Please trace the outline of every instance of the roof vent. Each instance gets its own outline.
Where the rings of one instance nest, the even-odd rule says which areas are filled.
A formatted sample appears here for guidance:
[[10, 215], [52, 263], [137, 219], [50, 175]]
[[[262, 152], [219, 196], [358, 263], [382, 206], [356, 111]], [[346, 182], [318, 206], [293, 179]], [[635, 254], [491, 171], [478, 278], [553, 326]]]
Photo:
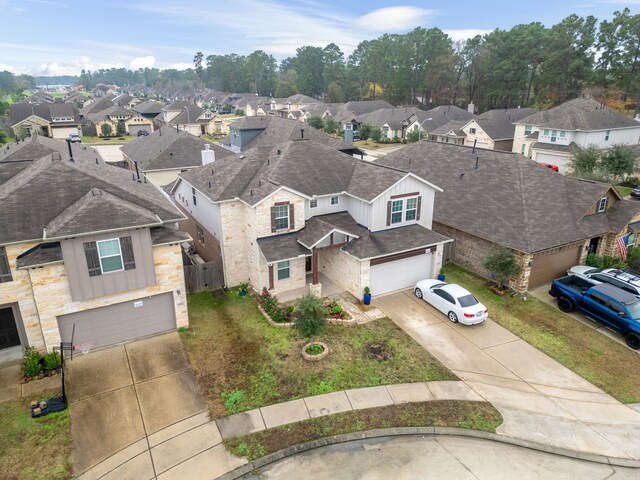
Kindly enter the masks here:
[[462, 172], [459, 177], [461, 179], [465, 176], [465, 172]]
[[172, 156], [173, 156], [173, 152], [170, 152], [169, 155]]
[[304, 128], [301, 128], [300, 131], [301, 135], [301, 139], [304, 139]]
[[62, 160], [62, 158], [60, 152], [54, 151], [56, 152], [52, 152], [52, 161], [58, 161]]

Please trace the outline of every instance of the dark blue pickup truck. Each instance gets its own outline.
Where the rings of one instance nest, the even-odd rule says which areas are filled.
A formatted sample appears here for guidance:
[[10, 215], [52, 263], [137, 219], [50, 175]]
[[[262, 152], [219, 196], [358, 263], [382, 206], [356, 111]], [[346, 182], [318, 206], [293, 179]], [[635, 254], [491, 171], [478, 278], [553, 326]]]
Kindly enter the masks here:
[[578, 276], [570, 275], [553, 281], [549, 294], [557, 299], [558, 308], [564, 312], [569, 312], [577, 310], [587, 315], [600, 323], [624, 336], [627, 345], [634, 349], [640, 349], [640, 299], [628, 292], [606, 283], [598, 284], [590, 280]]

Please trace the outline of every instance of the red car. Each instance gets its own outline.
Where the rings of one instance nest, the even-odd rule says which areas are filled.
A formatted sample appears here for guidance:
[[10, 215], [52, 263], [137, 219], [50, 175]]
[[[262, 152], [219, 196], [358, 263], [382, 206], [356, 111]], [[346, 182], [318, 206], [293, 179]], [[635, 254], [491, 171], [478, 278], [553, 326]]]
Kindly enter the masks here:
[[543, 162], [539, 162], [540, 165], [547, 167], [556, 172], [559, 172], [559, 167], [556, 165]]

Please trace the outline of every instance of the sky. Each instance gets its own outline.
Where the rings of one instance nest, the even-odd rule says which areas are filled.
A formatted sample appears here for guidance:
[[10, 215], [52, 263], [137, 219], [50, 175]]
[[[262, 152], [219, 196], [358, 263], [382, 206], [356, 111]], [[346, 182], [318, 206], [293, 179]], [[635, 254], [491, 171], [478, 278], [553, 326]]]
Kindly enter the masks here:
[[195, 53], [201, 50], [205, 55], [237, 53], [243, 56], [259, 49], [275, 56], [278, 60], [295, 55], [296, 48], [305, 45], [324, 47], [333, 41], [348, 56], [361, 41], [376, 38], [384, 33], [405, 33], [417, 27], [442, 29], [455, 40], [536, 21], [550, 27], [572, 13], [582, 16], [593, 15], [600, 20], [612, 18], [613, 12], [628, 7], [634, 15], [640, 13], [640, 0], [538, 0], [534, 1], [474, 0], [423, 1], [415, 0], [366, 1], [266, 0], [111, 0], [106, 2], [69, 0], [0, 0], [0, 70], [37, 75], [78, 75], [82, 69], [95, 70], [102, 68], [125, 67], [133, 69], [149, 67], [182, 69], [191, 67]]

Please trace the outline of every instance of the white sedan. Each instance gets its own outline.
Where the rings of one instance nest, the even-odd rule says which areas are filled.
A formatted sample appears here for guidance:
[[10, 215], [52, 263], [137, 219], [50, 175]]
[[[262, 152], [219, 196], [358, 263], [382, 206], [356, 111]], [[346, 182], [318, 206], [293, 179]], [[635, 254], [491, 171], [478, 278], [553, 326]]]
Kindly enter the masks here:
[[480, 323], [488, 318], [488, 309], [481, 303], [466, 289], [456, 284], [451, 284], [440, 281], [436, 279], [428, 279], [417, 282], [414, 291], [416, 296], [422, 299], [446, 315], [454, 323], [459, 322], [466, 325], [472, 325]]

